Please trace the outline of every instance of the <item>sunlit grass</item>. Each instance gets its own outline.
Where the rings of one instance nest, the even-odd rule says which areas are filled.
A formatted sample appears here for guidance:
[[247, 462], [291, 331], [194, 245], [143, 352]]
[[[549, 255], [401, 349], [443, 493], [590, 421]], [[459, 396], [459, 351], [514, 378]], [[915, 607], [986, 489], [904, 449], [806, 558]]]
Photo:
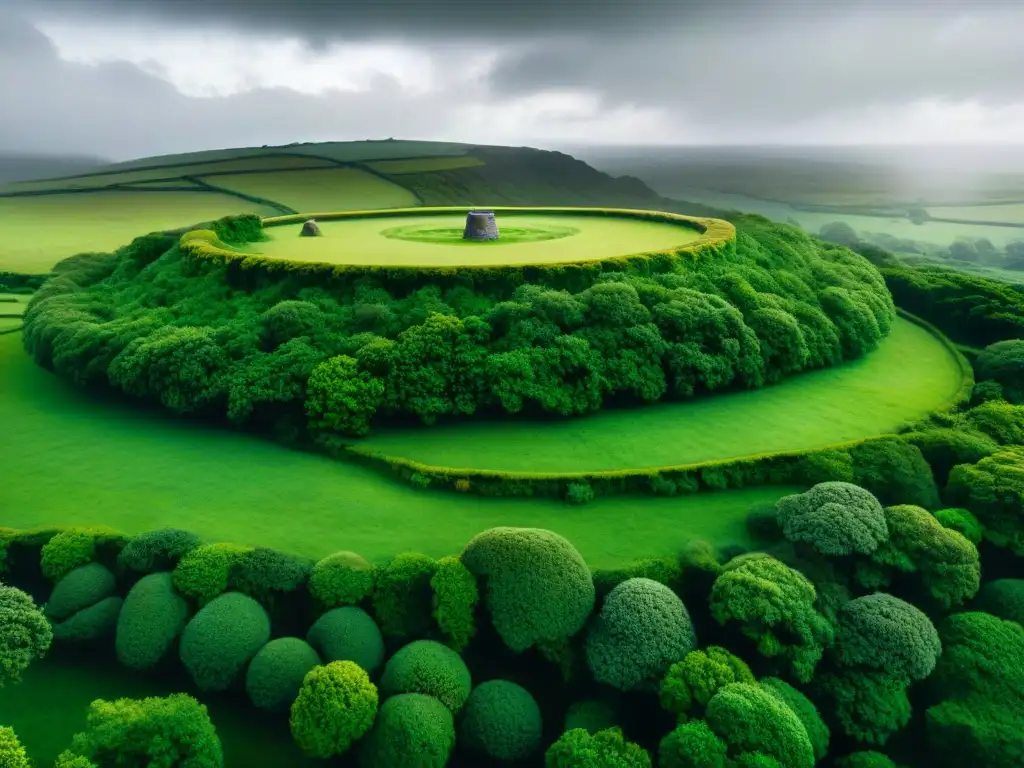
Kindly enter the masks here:
[[330, 210], [334, 211], [408, 207], [419, 204], [412, 192], [394, 183], [365, 171], [352, 168], [335, 168], [323, 170], [285, 171], [272, 173], [211, 176], [204, 180], [216, 186], [275, 201], [301, 212]]

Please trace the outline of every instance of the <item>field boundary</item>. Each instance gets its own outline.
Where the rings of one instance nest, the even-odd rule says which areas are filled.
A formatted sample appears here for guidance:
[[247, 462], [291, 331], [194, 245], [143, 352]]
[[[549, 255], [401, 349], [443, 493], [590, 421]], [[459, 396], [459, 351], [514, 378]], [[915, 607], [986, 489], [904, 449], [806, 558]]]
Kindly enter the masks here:
[[[591, 494], [603, 496], [624, 493], [645, 493], [659, 495], [675, 495], [705, 490], [721, 490], [762, 485], [789, 485], [808, 475], [808, 464], [826, 466], [838, 455], [868, 443], [900, 439], [900, 433], [892, 432], [813, 448], [768, 452], [701, 462], [616, 470], [565, 472], [534, 472], [489, 470], [431, 465], [341, 442], [322, 446], [335, 458], [347, 459], [375, 469], [416, 487], [446, 490], [464, 493], [473, 492], [486, 496], [540, 496], [571, 498], [581, 491], [573, 491], [572, 486], [589, 487]], [[906, 311], [897, 309], [898, 315], [920, 327], [937, 339], [956, 362], [961, 375], [961, 385], [956, 394], [932, 411], [932, 415], [944, 414], [969, 399], [974, 383], [973, 368], [959, 349], [934, 325]], [[844, 479], [840, 476], [828, 476], [823, 479]]]

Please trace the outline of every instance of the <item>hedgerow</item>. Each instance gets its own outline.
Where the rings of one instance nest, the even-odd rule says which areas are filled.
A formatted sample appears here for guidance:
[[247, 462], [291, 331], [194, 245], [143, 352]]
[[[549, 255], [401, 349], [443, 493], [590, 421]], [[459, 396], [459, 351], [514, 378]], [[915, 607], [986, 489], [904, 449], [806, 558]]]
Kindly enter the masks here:
[[420, 768], [445, 768], [455, 746], [456, 734], [452, 713], [449, 708], [433, 697], [419, 693], [403, 693], [386, 699], [381, 706], [374, 726], [361, 745], [359, 764], [365, 768], [391, 768], [395, 766], [416, 766]]
[[460, 711], [470, 694], [472, 687], [470, 671], [460, 656], [453, 650], [437, 642], [428, 640], [417, 640], [398, 650], [387, 662], [380, 680], [379, 689], [382, 696], [389, 697], [397, 694], [416, 693], [429, 695], [442, 703], [455, 715]]
[[201, 607], [227, 590], [231, 571], [245, 553], [251, 551], [251, 547], [227, 543], [214, 543], [200, 546], [183, 556], [173, 571], [174, 587], [183, 595], [196, 601]]
[[431, 580], [437, 568], [436, 560], [417, 553], [404, 553], [394, 558], [386, 565], [377, 571], [372, 596], [373, 607], [382, 633], [388, 636], [403, 638], [422, 636], [430, 630], [432, 622], [431, 607]]
[[293, 737], [301, 750], [311, 757], [325, 759], [344, 753], [372, 727], [378, 708], [378, 691], [362, 668], [350, 661], [333, 661], [325, 665], [315, 667], [307, 673], [290, 711], [290, 726]]
[[98, 602], [112, 595], [116, 588], [116, 581], [113, 573], [99, 563], [89, 563], [72, 570], [56, 584], [45, 606], [45, 613], [53, 621], [62, 622], [73, 614]]
[[118, 557], [118, 563], [121, 567], [142, 573], [149, 573], [172, 570], [182, 557], [200, 545], [199, 537], [193, 533], [176, 528], [164, 528], [142, 533], [132, 538], [121, 551]]
[[314, 565], [309, 582], [310, 593], [326, 609], [358, 604], [362, 600], [370, 595], [373, 586], [375, 573], [372, 565], [360, 555], [351, 552], [341, 551], [323, 558]]
[[254, 598], [270, 608], [279, 597], [298, 591], [306, 585], [312, 572], [313, 564], [309, 559], [292, 555], [265, 547], [257, 547], [241, 554], [234, 562], [229, 573], [228, 584], [230, 588]]
[[126, 597], [117, 624], [115, 648], [119, 662], [131, 669], [142, 670], [154, 667], [167, 656], [188, 621], [189, 611], [185, 600], [174, 591], [171, 573], [163, 572], [146, 575], [134, 585]]
[[270, 711], [286, 711], [296, 698], [307, 673], [322, 662], [316, 651], [305, 641], [294, 637], [281, 637], [270, 641], [259, 650], [249, 664], [246, 674], [246, 688], [250, 701], [258, 708]]
[[270, 620], [264, 608], [252, 598], [237, 592], [230, 592], [216, 598], [205, 606], [191, 619], [182, 632], [179, 650], [181, 661], [198, 687], [205, 691], [225, 690], [238, 678], [245, 666], [268, 641], [271, 633]]
[[43, 544], [41, 555], [41, 567], [43, 575], [52, 582], [58, 582], [75, 568], [92, 562], [97, 557], [97, 546], [109, 543], [117, 547], [129, 539], [113, 529], [102, 527], [89, 527], [87, 528], [70, 528], [59, 532]]
[[539, 751], [543, 727], [540, 710], [532, 695], [519, 685], [505, 680], [490, 680], [474, 688], [465, 706], [459, 726], [459, 741], [472, 751], [496, 760], [521, 760]]
[[362, 609], [352, 606], [348, 606], [330, 610], [317, 619], [307, 634], [307, 641], [315, 648], [327, 662], [336, 661], [352, 661], [370, 673], [375, 672], [384, 661], [384, 642], [379, 628], [372, 618]]

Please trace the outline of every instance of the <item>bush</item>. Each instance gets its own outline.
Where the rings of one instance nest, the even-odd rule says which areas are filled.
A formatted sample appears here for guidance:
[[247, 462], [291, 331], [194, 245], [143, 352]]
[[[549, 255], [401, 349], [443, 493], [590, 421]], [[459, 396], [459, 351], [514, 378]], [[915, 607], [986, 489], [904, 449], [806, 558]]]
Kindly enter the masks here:
[[171, 573], [152, 573], [139, 580], [128, 593], [117, 624], [115, 645], [118, 661], [129, 669], [143, 670], [152, 668], [165, 658], [184, 628], [190, 614], [185, 600], [174, 591]]
[[942, 526], [959, 533], [976, 546], [980, 543], [983, 537], [982, 526], [975, 516], [968, 510], [960, 508], [948, 508], [936, 511], [934, 516]]
[[239, 556], [231, 570], [228, 582], [230, 587], [254, 598], [269, 607], [273, 605], [274, 600], [277, 596], [296, 592], [308, 583], [313, 565], [310, 560], [268, 548], [260, 547], [246, 552]]
[[889, 594], [877, 593], [854, 599], [843, 606], [839, 612], [836, 640], [836, 658], [841, 665], [863, 667], [882, 674], [909, 682], [925, 679], [934, 669], [942, 649], [937, 631], [928, 617], [916, 607]]
[[809, 738], [813, 750], [815, 762], [823, 760], [828, 751], [830, 736], [829, 730], [820, 715], [814, 703], [805, 695], [784, 681], [777, 678], [768, 677], [759, 681], [759, 685], [777, 697], [794, 713], [803, 725]]
[[935, 509], [939, 503], [939, 495], [931, 469], [918, 447], [898, 438], [867, 441], [852, 447], [849, 452], [853, 462], [853, 483], [871, 491], [883, 505], [911, 504], [929, 509]]
[[871, 745], [884, 745], [891, 735], [904, 728], [910, 722], [911, 708], [905, 680], [889, 676], [882, 673], [848, 670], [837, 673], [827, 673], [816, 678], [814, 684], [818, 701], [831, 704], [831, 714], [838, 725], [849, 738]]
[[595, 680], [625, 691], [652, 689], [675, 660], [681, 659], [696, 646], [696, 636], [685, 604], [667, 587], [650, 579], [636, 578], [621, 583], [609, 593], [586, 638], [586, 652], [587, 662]]
[[381, 380], [372, 376], [368, 371], [360, 370], [356, 359], [346, 355], [339, 355], [320, 362], [312, 371], [308, 381], [305, 409], [309, 419], [309, 427], [313, 430], [320, 430], [354, 436], [366, 436], [370, 430], [370, 422], [385, 394], [386, 386]]
[[813, 750], [807, 733], [798, 717], [778, 698], [757, 685], [734, 683], [724, 687], [709, 701], [705, 715], [706, 723], [726, 744], [730, 755], [756, 752], [774, 758], [787, 768], [813, 768], [815, 761]]
[[329, 610], [316, 621], [307, 634], [307, 641], [320, 652], [325, 661], [352, 661], [372, 675], [379, 667], [384, 660], [384, 643], [380, 630], [369, 615], [360, 608], [351, 606]]
[[808, 682], [827, 645], [832, 642], [832, 627], [826, 618], [818, 613], [815, 604], [817, 593], [814, 586], [800, 573], [767, 554], [756, 553], [735, 558], [725, 566], [712, 587], [710, 602], [711, 614], [719, 624], [737, 621], [743, 634], [756, 642], [760, 653], [768, 657], [784, 660], [800, 682]]
[[583, 729], [592, 734], [615, 726], [618, 719], [618, 711], [613, 702], [605, 699], [587, 699], [574, 702], [568, 707], [565, 718], [563, 730]]
[[1024, 505], [1024, 447], [1009, 447], [972, 465], [959, 465], [951, 471], [947, 491], [951, 501], [972, 511], [983, 527], [985, 538], [998, 546], [1006, 548], [1018, 556], [1024, 556], [1024, 526], [1021, 522]]
[[874, 751], [864, 751], [854, 752], [839, 758], [835, 762], [835, 768], [897, 768], [895, 763], [884, 754]]
[[479, 598], [479, 591], [475, 576], [462, 564], [458, 557], [443, 557], [437, 563], [437, 568], [430, 582], [434, 597], [433, 602], [433, 616], [439, 628], [449, 642], [457, 651], [461, 651], [476, 634], [475, 613]]
[[626, 740], [619, 728], [610, 728], [593, 734], [584, 729], [577, 729], [566, 731], [548, 749], [545, 755], [545, 768], [651, 768], [652, 763], [649, 755], [642, 747]]
[[464, 661], [456, 652], [441, 644], [430, 640], [418, 640], [407, 645], [396, 652], [386, 664], [379, 686], [381, 694], [385, 697], [408, 693], [420, 693], [433, 697], [450, 709], [453, 715], [458, 713], [470, 695], [472, 684], [470, 672]]
[[586, 482], [573, 482], [567, 484], [566, 495], [566, 501], [572, 505], [582, 505], [594, 500], [594, 491], [590, 484]]
[[[100, 765], [187, 766], [191, 768], [222, 768], [224, 764], [220, 742], [205, 707], [189, 695], [178, 693], [161, 698], [153, 697], [139, 699], [95, 700], [88, 707], [85, 730], [74, 735], [70, 750], [71, 756], [80, 756]], [[109, 762], [116, 754], [115, 763]]]
[[334, 661], [322, 666], [315, 667], [307, 674], [290, 711], [290, 728], [295, 741], [302, 751], [311, 757], [325, 759], [344, 753], [373, 726], [378, 706], [378, 692], [363, 669], [351, 661]]
[[246, 689], [251, 702], [258, 708], [269, 711], [287, 711], [296, 698], [307, 673], [321, 663], [320, 657], [306, 641], [293, 637], [282, 637], [270, 641], [259, 650], [250, 663], [246, 675]]
[[18, 589], [0, 584], [0, 689], [8, 684], [20, 682], [22, 672], [35, 660], [44, 657], [52, 642], [53, 636], [51, 625], [28, 594]]
[[182, 634], [179, 652], [182, 662], [199, 688], [205, 691], [225, 690], [235, 681], [249, 661], [270, 639], [270, 620], [264, 608], [253, 599], [237, 592], [229, 592], [215, 599], [201, 609], [186, 626]]
[[1002, 401], [991, 401], [971, 409], [967, 414], [967, 422], [974, 429], [987, 435], [1001, 445], [1024, 444], [1024, 405], [1012, 405]]
[[118, 564], [123, 568], [142, 573], [149, 573], [172, 570], [182, 557], [199, 546], [200, 540], [198, 536], [188, 531], [172, 528], [162, 528], [139, 534], [132, 538], [121, 551], [118, 558]]
[[115, 632], [124, 601], [120, 597], [111, 596], [77, 612], [64, 621], [53, 626], [53, 636], [55, 640], [65, 642], [91, 642], [109, 637]]
[[357, 604], [371, 594], [374, 580], [374, 567], [366, 560], [353, 552], [341, 551], [323, 558], [314, 565], [309, 582], [309, 590], [313, 597], [326, 609]]
[[975, 610], [991, 614], [1005, 620], [1013, 621], [1024, 626], [1024, 579], [1005, 578], [988, 582], [981, 588], [974, 605]]
[[680, 717], [681, 722], [696, 706], [702, 710], [717, 692], [726, 685], [737, 682], [754, 684], [755, 678], [746, 663], [723, 648], [716, 646], [710, 646], [702, 650], [694, 650], [687, 654], [683, 660], [672, 664], [660, 684], [659, 697], [662, 708]]
[[594, 607], [595, 591], [591, 574], [583, 559], [566, 539], [550, 531], [539, 529], [500, 527], [480, 533], [468, 543], [460, 559], [473, 574], [486, 580], [485, 603], [498, 634], [511, 650], [521, 652], [542, 642], [555, 643], [575, 635], [583, 626]]
[[540, 711], [532, 695], [520, 686], [506, 680], [490, 680], [479, 685], [473, 690], [465, 706], [459, 729], [459, 740], [467, 749], [497, 760], [518, 760], [528, 758], [540, 749], [543, 726]]
[[888, 531], [882, 506], [870, 492], [849, 483], [841, 482], [825, 482], [816, 485], [806, 492], [783, 497], [776, 505], [777, 518], [786, 538], [794, 542], [805, 542], [821, 554], [835, 556], [858, 554], [869, 554], [888, 538]]
[[251, 547], [227, 543], [215, 543], [201, 546], [184, 555], [173, 572], [174, 586], [181, 594], [196, 601], [201, 607], [227, 590], [231, 571], [244, 554], [251, 551]]
[[416, 766], [420, 768], [445, 768], [456, 743], [455, 728], [451, 711], [434, 697], [418, 693], [405, 693], [386, 699], [380, 709], [375, 725], [366, 738], [360, 751], [360, 765], [366, 768], [395, 768], [399, 766]]
[[59, 754], [54, 764], [54, 768], [98, 768], [98, 766], [87, 758], [80, 755], [75, 755], [68, 750]]
[[1011, 402], [1018, 403], [1024, 402], [1024, 338], [1000, 341], [986, 347], [979, 355], [974, 366], [978, 380], [994, 380], [1002, 386], [1006, 399]]
[[115, 576], [105, 567], [97, 563], [90, 563], [72, 570], [56, 584], [44, 609], [45, 614], [54, 622], [61, 622], [77, 612], [113, 595], [116, 588]]
[[432, 594], [430, 584], [437, 567], [436, 561], [424, 555], [416, 553], [405, 553], [397, 556], [378, 571], [372, 597], [374, 612], [384, 635], [400, 638], [421, 637], [429, 633], [431, 626]]
[[725, 768], [727, 754], [726, 745], [709, 727], [703, 720], [694, 720], [678, 726], [661, 740], [659, 748], [659, 768]]
[[966, 463], [974, 463], [999, 450], [999, 444], [988, 435], [960, 427], [961, 428], [938, 428], [904, 435], [903, 439], [919, 448], [931, 468], [936, 482], [942, 485], [946, 484], [950, 472], [955, 465]]
[[88, 528], [72, 528], [58, 532], [43, 545], [41, 552], [41, 569], [44, 577], [55, 583], [62, 579], [75, 568], [90, 563], [96, 558], [98, 545], [111, 543], [118, 547], [128, 538], [113, 529], [98, 527]]
[[5, 768], [32, 768], [26, 751], [18, 739], [14, 730], [10, 727], [0, 726], [0, 764]]
[[668, 557], [660, 558], [646, 558], [632, 562], [627, 565], [611, 569], [599, 569], [592, 572], [597, 600], [602, 600], [617, 586], [630, 578], [647, 578], [665, 585], [673, 589], [681, 585], [682, 570], [680, 563], [674, 558]]

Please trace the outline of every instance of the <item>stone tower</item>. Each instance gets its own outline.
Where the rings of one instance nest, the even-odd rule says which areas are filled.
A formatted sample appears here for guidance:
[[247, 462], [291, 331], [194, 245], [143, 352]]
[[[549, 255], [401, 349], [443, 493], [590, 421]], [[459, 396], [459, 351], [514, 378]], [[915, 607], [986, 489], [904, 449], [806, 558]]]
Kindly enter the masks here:
[[500, 236], [493, 211], [483, 211], [473, 210], [467, 213], [463, 239], [472, 240], [497, 240]]

